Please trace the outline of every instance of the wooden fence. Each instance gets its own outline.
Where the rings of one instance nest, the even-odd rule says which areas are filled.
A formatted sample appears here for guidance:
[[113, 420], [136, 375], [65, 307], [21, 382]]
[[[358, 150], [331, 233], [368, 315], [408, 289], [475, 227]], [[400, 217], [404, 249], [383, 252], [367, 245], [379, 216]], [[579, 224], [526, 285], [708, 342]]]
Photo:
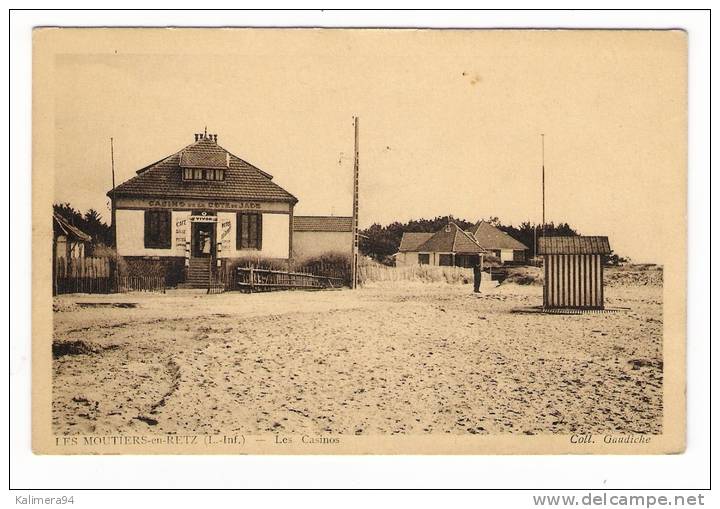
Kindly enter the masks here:
[[248, 292], [281, 290], [298, 289], [321, 289], [338, 288], [344, 285], [344, 280], [340, 278], [303, 273], [239, 267], [236, 270], [235, 285], [236, 289]]
[[119, 275], [117, 281], [117, 292], [122, 293], [134, 291], [160, 292], [165, 293], [166, 288], [164, 276], [135, 276]]
[[113, 285], [110, 262], [108, 258], [89, 257], [85, 258], [60, 258], [56, 259], [53, 275], [53, 294], [78, 293], [109, 293], [113, 291]]
[[87, 258], [56, 259], [53, 275], [53, 294], [84, 293], [107, 293], [137, 291], [165, 291], [165, 276], [137, 276], [119, 275], [115, 278], [114, 259], [98, 257], [85, 257]]
[[349, 285], [351, 277], [351, 267], [349, 262], [345, 260], [335, 261], [337, 260], [321, 260], [323, 259], [303, 263], [295, 268], [297, 272], [319, 276], [324, 276], [342, 280]]

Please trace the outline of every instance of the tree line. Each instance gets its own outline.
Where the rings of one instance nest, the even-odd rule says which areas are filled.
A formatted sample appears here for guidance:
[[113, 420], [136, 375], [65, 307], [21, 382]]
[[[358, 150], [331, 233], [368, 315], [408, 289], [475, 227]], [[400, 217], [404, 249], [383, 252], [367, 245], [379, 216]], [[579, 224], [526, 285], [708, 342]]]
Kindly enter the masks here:
[[113, 246], [112, 229], [103, 219], [99, 212], [92, 208], [88, 209], [84, 214], [79, 210], [74, 208], [71, 203], [53, 203], [53, 211], [63, 217], [67, 222], [83, 231], [92, 237], [92, 246]]

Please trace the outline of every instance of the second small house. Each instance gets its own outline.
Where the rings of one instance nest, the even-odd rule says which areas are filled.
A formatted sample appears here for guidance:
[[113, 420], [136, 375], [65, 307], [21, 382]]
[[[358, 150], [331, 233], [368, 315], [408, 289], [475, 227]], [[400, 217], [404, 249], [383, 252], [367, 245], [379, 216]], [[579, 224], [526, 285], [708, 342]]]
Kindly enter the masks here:
[[473, 237], [471, 233], [463, 231], [459, 226], [452, 222], [436, 233], [422, 233], [408, 232], [404, 233], [400, 244], [399, 251], [395, 256], [397, 266], [419, 265], [472, 267], [480, 263], [480, 256], [486, 252]]
[[353, 233], [352, 217], [334, 216], [294, 216], [293, 223], [293, 255], [296, 260], [300, 261], [319, 256], [334, 254], [347, 256], [352, 251]]
[[469, 231], [480, 246], [484, 248], [488, 253], [500, 259], [503, 264], [512, 263], [525, 263], [527, 256], [528, 247], [496, 227], [485, 221], [480, 221]]

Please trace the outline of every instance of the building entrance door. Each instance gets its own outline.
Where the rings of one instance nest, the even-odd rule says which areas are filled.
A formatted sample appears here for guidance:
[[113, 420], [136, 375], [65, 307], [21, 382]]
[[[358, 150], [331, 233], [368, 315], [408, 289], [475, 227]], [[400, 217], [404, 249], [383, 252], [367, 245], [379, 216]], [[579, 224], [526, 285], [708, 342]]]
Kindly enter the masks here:
[[192, 246], [191, 251], [191, 256], [194, 258], [209, 258], [214, 257], [216, 247], [215, 242], [215, 229], [216, 223], [206, 222], [192, 222], [192, 238], [191, 242]]

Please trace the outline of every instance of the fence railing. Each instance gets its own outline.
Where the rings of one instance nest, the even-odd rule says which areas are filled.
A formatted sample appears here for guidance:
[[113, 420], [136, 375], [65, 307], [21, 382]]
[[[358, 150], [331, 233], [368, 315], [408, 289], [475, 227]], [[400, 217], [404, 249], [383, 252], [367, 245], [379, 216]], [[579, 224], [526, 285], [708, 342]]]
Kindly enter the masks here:
[[160, 292], [165, 293], [166, 288], [164, 276], [137, 276], [119, 275], [117, 279], [117, 293], [123, 293], [133, 291]]
[[137, 291], [165, 291], [166, 286], [164, 276], [145, 276], [115, 275], [114, 264], [111, 258], [95, 257], [69, 259], [57, 258], [53, 273], [53, 294], [84, 293], [107, 293]]
[[344, 280], [340, 278], [304, 273], [281, 271], [265, 269], [238, 267], [236, 269], [235, 286], [238, 290], [251, 292], [258, 291], [286, 290], [291, 289], [319, 289], [338, 288], [344, 285]]
[[303, 263], [295, 268], [296, 271], [301, 273], [334, 278], [344, 280], [348, 284], [350, 283], [351, 275], [351, 270], [350, 263], [345, 261], [335, 261], [317, 260]]

